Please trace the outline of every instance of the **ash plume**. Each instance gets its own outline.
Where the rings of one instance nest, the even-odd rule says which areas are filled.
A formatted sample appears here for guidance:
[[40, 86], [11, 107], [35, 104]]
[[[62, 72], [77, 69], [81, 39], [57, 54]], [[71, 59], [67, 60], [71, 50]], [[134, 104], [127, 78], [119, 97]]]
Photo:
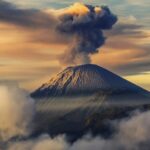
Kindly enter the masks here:
[[70, 65], [85, 64], [90, 63], [90, 55], [98, 52], [100, 47], [104, 44], [105, 40], [106, 40], [103, 34], [103, 30], [107, 30], [112, 28], [112, 26], [117, 22], [117, 18], [110, 10], [107, 6], [98, 6], [86, 5], [82, 3], [76, 3], [66, 8], [62, 9], [50, 9], [46, 10], [28, 9], [19, 8], [11, 3], [4, 0], [0, 0], [0, 22], [11, 24], [22, 27], [23, 28], [41, 32], [40, 37], [35, 37], [42, 40], [48, 37], [48, 42], [54, 42], [58, 44], [62, 43], [68, 45], [67, 50], [59, 57], [60, 64], [66, 65]]
[[69, 7], [68, 9], [67, 7], [59, 17], [59, 23], [57, 27], [58, 32], [62, 34], [70, 36], [73, 39], [68, 48], [65, 52], [60, 58], [60, 62], [64, 64], [74, 64], [72, 65], [90, 63], [90, 55], [98, 52], [99, 47], [100, 47], [104, 44], [105, 40], [105, 38], [103, 34], [103, 30], [107, 30], [112, 28], [112, 26], [116, 23], [117, 19], [117, 17], [113, 14], [111, 12], [107, 6], [100, 6], [102, 7], [96, 6], [96, 7], [89, 5], [85, 5], [81, 3], [75, 3], [74, 5]]

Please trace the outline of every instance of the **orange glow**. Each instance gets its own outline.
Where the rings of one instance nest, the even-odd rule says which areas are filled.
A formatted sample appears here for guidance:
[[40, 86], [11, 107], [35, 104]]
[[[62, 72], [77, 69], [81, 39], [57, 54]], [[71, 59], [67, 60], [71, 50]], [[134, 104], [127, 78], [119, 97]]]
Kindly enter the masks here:
[[103, 10], [99, 7], [95, 7], [95, 9], [94, 9], [97, 14], [100, 14], [102, 11]]
[[80, 3], [76, 3], [66, 9], [64, 12], [64, 13], [68, 13], [74, 15], [86, 15], [89, 11], [89, 10], [84, 4]]

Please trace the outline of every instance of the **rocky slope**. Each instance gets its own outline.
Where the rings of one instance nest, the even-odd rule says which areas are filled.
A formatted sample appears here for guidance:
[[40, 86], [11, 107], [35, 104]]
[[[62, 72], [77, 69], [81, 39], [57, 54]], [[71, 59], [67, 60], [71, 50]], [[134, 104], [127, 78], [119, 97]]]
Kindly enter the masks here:
[[85, 64], [87, 65], [82, 65], [73, 67], [69, 67], [65, 69], [65, 70], [61, 72], [44, 84], [34, 92], [30, 95], [35, 98], [43, 98], [55, 96], [55, 97], [62, 96], [75, 96], [88, 95], [99, 92], [109, 93], [111, 92], [112, 94], [117, 93], [137, 93], [141, 95], [147, 95], [149, 92], [135, 85], [128, 81], [109, 71], [103, 68], [96, 65], [90, 64]]

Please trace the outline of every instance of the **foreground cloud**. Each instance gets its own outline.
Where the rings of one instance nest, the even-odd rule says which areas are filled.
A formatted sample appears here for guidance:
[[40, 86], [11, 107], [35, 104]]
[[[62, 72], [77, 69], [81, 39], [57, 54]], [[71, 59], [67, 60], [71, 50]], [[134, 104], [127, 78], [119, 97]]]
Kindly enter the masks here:
[[93, 137], [89, 135], [87, 135], [71, 145], [69, 144], [65, 138], [65, 136], [59, 136], [53, 139], [48, 136], [48, 135], [44, 134], [38, 138], [33, 140], [29, 140], [25, 141], [12, 143], [8, 146], [8, 150], [42, 150], [92, 150], [90, 149], [99, 150], [148, 150], [150, 145], [149, 143], [150, 137], [150, 133], [149, 129], [150, 123], [150, 111], [146, 111], [148, 112], [136, 112], [130, 117], [126, 119], [124, 119], [120, 121], [113, 122], [111, 123], [115, 125], [116, 130], [115, 134], [109, 139], [105, 139], [101, 137]]
[[34, 113], [34, 101], [29, 97], [28, 97], [26, 92], [16, 86], [9, 85], [0, 85], [0, 141], [5, 141], [15, 136], [25, 135], [29, 134], [30, 130], [31, 123]]
[[93, 137], [88, 134], [83, 137], [74, 143], [73, 144], [69, 143], [65, 137], [65, 135], [61, 135], [54, 138], [51, 138], [48, 134], [44, 134], [39, 137], [35, 137], [34, 139], [28, 138], [26, 136], [26, 140], [9, 140], [13, 137], [18, 136], [20, 137], [28, 135], [32, 126], [31, 120], [32, 121], [35, 110], [34, 106], [34, 102], [28, 95], [25, 91], [21, 89], [16, 86], [9, 85], [1, 85], [0, 88], [0, 146], [0, 150], [59, 150], [92, 150], [90, 149], [99, 150], [149, 150], [150, 144], [149, 145], [150, 137], [150, 133], [149, 129], [150, 125], [150, 111], [142, 112], [136, 111], [130, 115], [130, 117], [119, 120], [114, 121], [110, 121], [111, 125], [114, 127], [115, 131], [111, 138], [107, 139], [100, 137]]
[[68, 149], [68, 145], [63, 136], [57, 137], [53, 139], [52, 139], [47, 135], [45, 134], [34, 140], [30, 140], [25, 142], [20, 142], [13, 144], [8, 147], [8, 150], [66, 150]]

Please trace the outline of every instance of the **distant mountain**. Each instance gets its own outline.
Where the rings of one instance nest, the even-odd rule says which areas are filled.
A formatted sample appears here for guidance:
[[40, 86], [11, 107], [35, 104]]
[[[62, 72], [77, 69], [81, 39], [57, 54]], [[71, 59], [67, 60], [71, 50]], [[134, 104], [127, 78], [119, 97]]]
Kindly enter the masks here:
[[96, 65], [91, 64], [87, 64], [85, 65], [76, 66], [72, 67], [69, 67], [64, 70], [51, 79], [46, 83], [44, 84], [34, 92], [31, 95], [32, 97], [37, 98], [44, 98], [68, 96], [78, 96], [85, 95], [85, 96], [93, 94], [100, 93], [99, 92], [107, 95], [108, 93], [112, 95], [120, 94], [124, 94], [124, 96], [131, 94], [129, 95], [135, 98], [133, 99], [140, 98], [149, 97], [149, 92], [138, 86], [128, 81], [109, 71], [103, 68]]

